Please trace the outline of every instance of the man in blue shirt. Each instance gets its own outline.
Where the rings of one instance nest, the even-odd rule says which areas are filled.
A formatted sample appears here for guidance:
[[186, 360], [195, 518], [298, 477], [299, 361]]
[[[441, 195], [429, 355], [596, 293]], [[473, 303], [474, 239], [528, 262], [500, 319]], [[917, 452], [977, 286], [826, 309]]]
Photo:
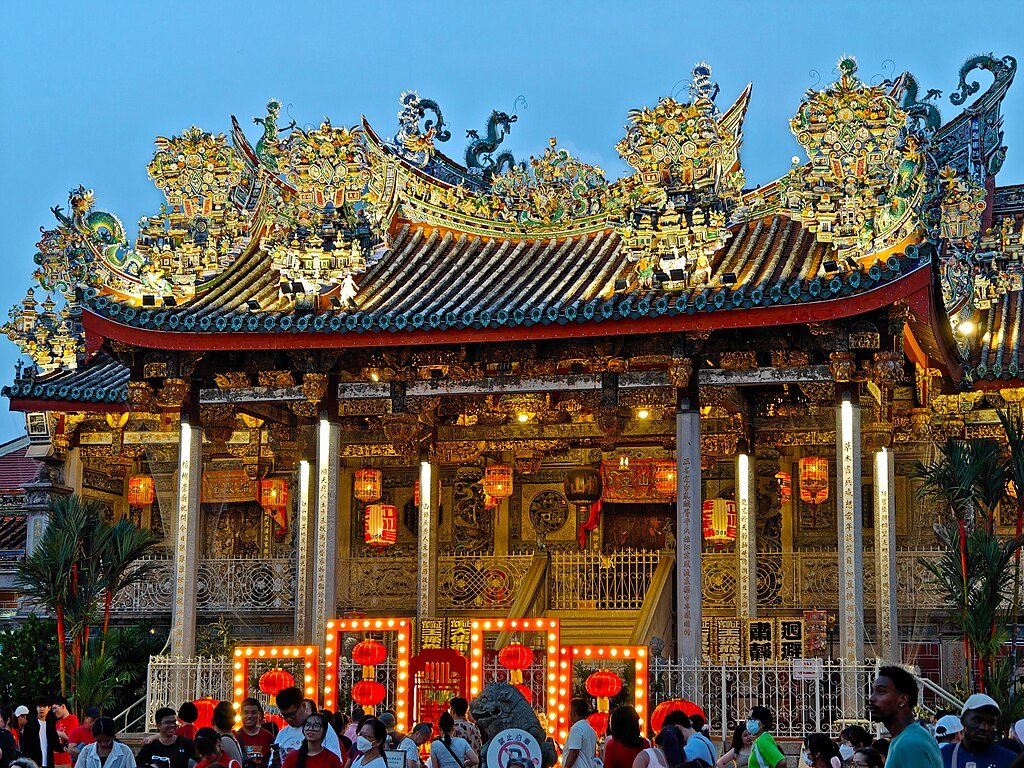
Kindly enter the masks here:
[[995, 700], [984, 694], [974, 694], [968, 698], [963, 707], [961, 720], [964, 728], [963, 740], [958, 744], [944, 744], [941, 749], [944, 768], [1008, 768], [1016, 757], [1012, 752], [994, 744], [996, 736], [1000, 709]]

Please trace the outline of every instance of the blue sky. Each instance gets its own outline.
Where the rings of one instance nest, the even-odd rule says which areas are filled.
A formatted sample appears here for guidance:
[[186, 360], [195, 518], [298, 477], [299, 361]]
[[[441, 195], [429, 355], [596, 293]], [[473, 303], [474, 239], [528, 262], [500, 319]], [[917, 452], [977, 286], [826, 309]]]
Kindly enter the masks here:
[[[53, 224], [49, 206], [66, 203], [67, 190], [81, 183], [95, 190], [97, 207], [118, 214], [133, 234], [139, 216], [155, 211], [162, 199], [145, 174], [155, 136], [176, 134], [193, 124], [214, 132], [227, 132], [234, 113], [255, 141], [258, 131], [251, 121], [270, 97], [280, 99], [299, 124], [316, 123], [327, 114], [336, 125], [354, 124], [363, 113], [381, 133], [393, 133], [400, 91], [411, 88], [440, 102], [454, 135], [444, 151], [461, 158], [467, 128], [481, 128], [492, 108], [510, 111], [517, 96], [527, 99], [507, 145], [519, 156], [541, 153], [552, 135], [582, 159], [617, 177], [624, 169], [614, 150], [629, 108], [652, 104], [684, 84], [695, 61], [708, 60], [721, 87], [719, 104], [726, 107], [750, 80], [754, 85], [742, 157], [749, 183], [765, 183], [785, 172], [798, 148], [787, 127], [806, 88], [835, 80], [833, 68], [841, 53], [857, 56], [864, 80], [910, 70], [924, 87], [943, 89], [942, 110], [947, 119], [957, 112], [948, 101], [962, 61], [980, 51], [1024, 56], [1024, 0], [1013, 2], [769, 2], [504, 2], [347, 3], [334, 0], [275, 2], [6, 2], [0, 38], [0, 93], [6, 116], [1, 122], [0, 230], [4, 233], [0, 307], [19, 302], [28, 286], [40, 226]], [[1024, 82], [1018, 82], [1004, 105], [1006, 140], [1010, 148], [999, 184], [1024, 183]], [[20, 434], [23, 420], [0, 403], [0, 440]], [[0, 383], [12, 379], [16, 347], [0, 338]]]

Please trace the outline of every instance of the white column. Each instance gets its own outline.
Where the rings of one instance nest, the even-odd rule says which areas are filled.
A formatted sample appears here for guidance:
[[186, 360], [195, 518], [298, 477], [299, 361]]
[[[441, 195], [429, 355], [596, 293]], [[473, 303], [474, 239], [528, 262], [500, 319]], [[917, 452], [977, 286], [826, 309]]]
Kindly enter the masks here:
[[296, 577], [295, 636], [297, 643], [309, 643], [312, 638], [310, 586], [313, 580], [313, 549], [312, 522], [310, 518], [311, 505], [310, 492], [311, 470], [309, 461], [301, 460], [299, 466], [297, 495], [296, 520], [297, 529], [296, 536]]
[[195, 644], [197, 579], [199, 558], [198, 537], [200, 521], [200, 490], [202, 467], [202, 428], [198, 426], [193, 427], [183, 414], [180, 426], [178, 470], [177, 505], [174, 564], [175, 570], [175, 584], [171, 631], [171, 655], [190, 656], [194, 654]]
[[741, 451], [737, 456], [735, 463], [735, 489], [737, 514], [738, 596], [738, 617], [743, 618], [755, 618], [757, 614], [756, 514], [756, 506], [755, 481], [749, 454]]
[[676, 414], [677, 507], [676, 544], [677, 625], [676, 629], [677, 659], [688, 661], [701, 659], [702, 613], [701, 552], [702, 531], [701, 526], [702, 501], [701, 482], [701, 464], [699, 410], [681, 409]]
[[839, 534], [839, 657], [843, 662], [854, 664], [863, 660], [863, 603], [861, 467], [861, 418], [859, 406], [853, 405], [849, 399], [843, 399], [836, 408], [837, 429], [837, 523]]
[[317, 453], [317, 512], [315, 590], [311, 641], [323, 645], [327, 621], [335, 616], [337, 603], [337, 532], [338, 494], [340, 463], [340, 425], [323, 418], [319, 421]]
[[877, 587], [876, 596], [877, 656], [888, 662], [901, 663], [897, 614], [897, 592], [895, 530], [894, 451], [883, 447], [875, 456], [874, 468], [875, 546]]
[[437, 539], [435, 520], [440, 490], [439, 475], [428, 461], [422, 461], [420, 467], [420, 492], [418, 550], [418, 584], [417, 617], [421, 619], [436, 616]]

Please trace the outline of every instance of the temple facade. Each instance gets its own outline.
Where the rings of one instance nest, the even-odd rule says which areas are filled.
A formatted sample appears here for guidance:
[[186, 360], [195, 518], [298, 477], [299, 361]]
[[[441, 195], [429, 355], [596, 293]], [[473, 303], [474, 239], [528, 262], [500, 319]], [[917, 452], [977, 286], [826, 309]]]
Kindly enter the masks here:
[[270, 102], [255, 146], [233, 117], [230, 135], [191, 129], [158, 142], [148, 172], [166, 200], [132, 240], [116, 216], [96, 209], [92, 191], [79, 187], [38, 244], [34, 284], [4, 330], [28, 358], [5, 395], [26, 417], [29, 455], [40, 462], [26, 498], [29, 549], [53, 494], [80, 493], [163, 537], [159, 565], [151, 581], [118, 598], [117, 616], [169, 626], [171, 655], [194, 657], [205, 626], [226, 615], [239, 639], [322, 644], [330, 621], [347, 616], [416, 618], [414, 648], [470, 648], [473, 618], [557, 617], [563, 646], [623, 645], [690, 662], [753, 664], [812, 658], [910, 660], [930, 674], [959, 663], [955, 642], [942, 645], [944, 606], [920, 559], [935, 558], [937, 508], [919, 496], [909, 469], [948, 436], [1001, 436], [996, 408], [1020, 409], [1024, 187], [996, 185], [1005, 152], [1000, 105], [1015, 75], [1016, 60], [983, 55], [964, 63], [948, 120], [908, 73], [876, 85], [863, 82], [851, 57], [838, 62], [839, 81], [804, 94], [790, 125], [804, 152], [785, 176], [763, 187], [747, 187], [739, 154], [751, 86], [725, 104], [706, 64], [695, 66], [689, 95], [631, 111], [618, 151], [632, 171], [616, 181], [551, 141], [543, 153], [519, 163], [501, 144], [517, 118], [495, 110], [457, 161], [441, 151], [452, 135], [435, 101], [403, 93], [397, 131], [385, 138], [365, 121], [350, 127], [278, 125], [280, 104]]

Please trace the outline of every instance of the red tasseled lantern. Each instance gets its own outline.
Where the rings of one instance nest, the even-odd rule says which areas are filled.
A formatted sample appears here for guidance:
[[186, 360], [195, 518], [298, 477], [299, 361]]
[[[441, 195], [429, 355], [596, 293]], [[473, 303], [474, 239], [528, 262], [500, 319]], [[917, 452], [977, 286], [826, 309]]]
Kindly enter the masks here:
[[371, 504], [366, 506], [364, 514], [364, 539], [367, 544], [376, 547], [385, 547], [395, 544], [397, 540], [397, 525], [398, 511], [396, 506], [388, 504]]
[[707, 721], [707, 716], [703, 709], [694, 703], [683, 699], [672, 699], [659, 703], [653, 711], [651, 717], [652, 732], [660, 732], [665, 718], [670, 712], [677, 711], [681, 711], [688, 716], [699, 715]]
[[495, 464], [485, 468], [482, 486], [485, 494], [496, 499], [506, 498], [512, 494], [513, 486], [513, 471], [511, 466], [506, 464]]
[[731, 500], [718, 498], [704, 501], [702, 507], [702, 525], [704, 538], [707, 543], [717, 548], [721, 548], [735, 541], [737, 534], [737, 511], [735, 501]]
[[420, 480], [416, 479], [414, 483], [413, 490], [413, 502], [416, 507], [420, 507]]
[[374, 667], [384, 662], [387, 655], [386, 647], [381, 642], [371, 639], [367, 639], [356, 644], [352, 651], [352, 660], [363, 667], [363, 679], [368, 680], [374, 678]]
[[259, 485], [260, 497], [260, 503], [266, 510], [287, 508], [288, 502], [288, 485], [287, 481], [281, 478], [268, 478], [260, 481]]
[[616, 673], [609, 670], [599, 670], [588, 677], [585, 684], [587, 692], [597, 699], [598, 712], [607, 714], [609, 710], [609, 699], [617, 695], [622, 688], [622, 680]]
[[148, 506], [153, 503], [155, 496], [154, 479], [148, 475], [135, 475], [129, 479], [128, 484], [127, 497], [128, 505], [136, 507]]
[[608, 725], [610, 716], [608, 712], [601, 712], [599, 711], [588, 716], [587, 721], [594, 730], [599, 739], [607, 733]]
[[382, 489], [382, 475], [380, 470], [372, 469], [359, 469], [354, 474], [354, 485], [353, 492], [356, 498], [365, 502], [371, 502], [375, 501], [381, 497]]
[[386, 696], [386, 690], [384, 686], [375, 680], [360, 680], [352, 687], [351, 694], [352, 700], [364, 707], [373, 707], [384, 700]]
[[534, 663], [534, 652], [522, 643], [514, 642], [507, 645], [500, 650], [498, 656], [499, 663], [510, 672], [510, 682], [520, 685], [523, 681], [522, 671]]
[[675, 496], [677, 491], [676, 474], [676, 465], [674, 460], [664, 460], [658, 462], [654, 471], [654, 485], [657, 492], [662, 495], [669, 496]]
[[525, 685], [520, 683], [513, 686], [521, 693], [528, 703], [532, 705], [533, 695], [532, 691], [529, 687]]
[[829, 495], [829, 471], [828, 460], [823, 457], [805, 457], [800, 459], [799, 466], [800, 497], [804, 502], [815, 505], [825, 502]]
[[258, 684], [261, 691], [270, 696], [274, 696], [285, 688], [293, 686], [295, 682], [293, 675], [281, 668], [274, 668], [264, 673], [259, 679]]
[[192, 702], [197, 708], [198, 712], [198, 716], [194, 724], [199, 728], [212, 726], [212, 717], [215, 706], [219, 703], [217, 699], [208, 697], [203, 697]]

